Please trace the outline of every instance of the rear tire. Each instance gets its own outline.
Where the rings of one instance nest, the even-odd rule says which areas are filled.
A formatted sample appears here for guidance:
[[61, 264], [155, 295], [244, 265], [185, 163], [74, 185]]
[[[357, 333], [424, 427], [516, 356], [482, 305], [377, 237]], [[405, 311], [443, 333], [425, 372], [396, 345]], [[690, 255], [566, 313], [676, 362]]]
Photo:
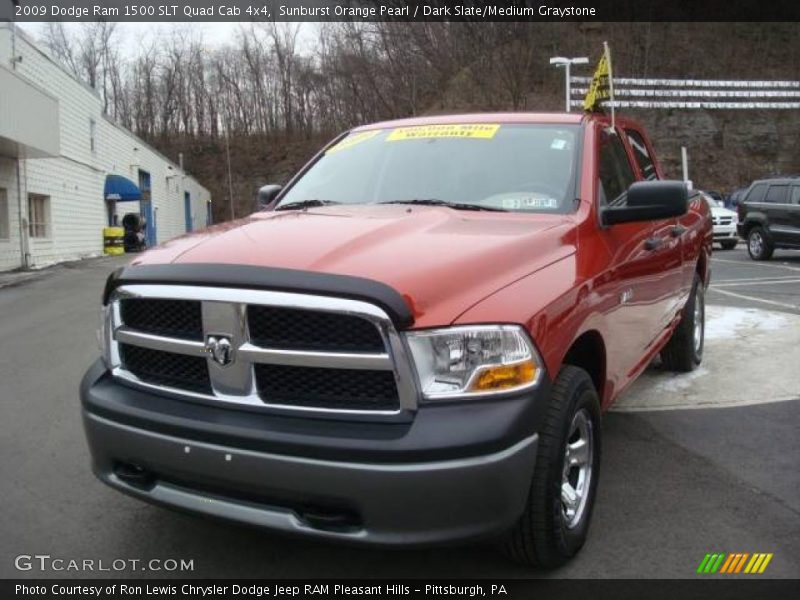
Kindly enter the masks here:
[[695, 274], [692, 291], [688, 300], [682, 312], [681, 319], [668, 343], [660, 352], [664, 367], [668, 370], [678, 372], [691, 372], [701, 363], [704, 343], [705, 317], [704, 286], [699, 274]]
[[733, 240], [731, 241], [725, 241], [721, 242], [721, 246], [723, 250], [730, 250], [735, 248], [737, 244], [737, 240]]
[[579, 551], [586, 540], [598, 482], [601, 448], [601, 421], [598, 395], [587, 372], [575, 366], [565, 365], [554, 383], [544, 424], [540, 432], [536, 465], [525, 511], [507, 537], [502, 548], [505, 554], [515, 561], [527, 565], [545, 568], [555, 568], [565, 563]]
[[755, 226], [749, 231], [747, 240], [748, 252], [751, 258], [756, 261], [769, 260], [774, 252], [774, 247], [763, 228], [759, 226]]

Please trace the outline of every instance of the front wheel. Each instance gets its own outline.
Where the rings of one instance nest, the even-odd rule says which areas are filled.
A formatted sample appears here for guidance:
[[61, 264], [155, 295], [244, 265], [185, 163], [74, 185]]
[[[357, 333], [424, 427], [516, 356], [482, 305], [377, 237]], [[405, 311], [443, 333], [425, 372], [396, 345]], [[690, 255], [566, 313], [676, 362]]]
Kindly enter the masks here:
[[599, 399], [591, 379], [584, 369], [568, 365], [563, 367], [554, 384], [544, 424], [539, 436], [539, 446], [534, 474], [525, 511], [505, 540], [503, 550], [511, 559], [524, 564], [546, 568], [554, 568], [564, 563], [578, 552], [586, 540], [598, 482], [601, 448], [601, 425]]
[[752, 228], [748, 235], [748, 252], [751, 258], [758, 261], [769, 260], [773, 254], [774, 248], [772, 244], [761, 227], [756, 226]]

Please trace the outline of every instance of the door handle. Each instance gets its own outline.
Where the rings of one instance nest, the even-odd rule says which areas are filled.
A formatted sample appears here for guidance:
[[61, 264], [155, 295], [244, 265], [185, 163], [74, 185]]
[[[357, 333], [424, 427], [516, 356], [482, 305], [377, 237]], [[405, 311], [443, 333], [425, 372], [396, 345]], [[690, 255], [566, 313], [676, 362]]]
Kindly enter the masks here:
[[688, 229], [682, 225], [675, 225], [671, 230], [671, 235], [674, 237], [680, 237]]
[[663, 239], [655, 237], [645, 240], [645, 250], [655, 250], [659, 248], [663, 243]]

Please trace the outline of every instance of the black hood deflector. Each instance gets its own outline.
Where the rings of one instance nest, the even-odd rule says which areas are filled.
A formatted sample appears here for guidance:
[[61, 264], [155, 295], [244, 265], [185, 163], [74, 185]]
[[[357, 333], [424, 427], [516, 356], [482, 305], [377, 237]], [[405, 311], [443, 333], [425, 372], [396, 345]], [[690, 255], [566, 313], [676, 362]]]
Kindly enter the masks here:
[[235, 288], [296, 293], [338, 297], [368, 302], [376, 305], [384, 310], [398, 329], [408, 328], [414, 323], [414, 317], [407, 303], [398, 291], [382, 282], [353, 276], [280, 268], [222, 264], [161, 264], [157, 265], [134, 265], [121, 268], [112, 273], [107, 280], [103, 296], [103, 304], [107, 304], [111, 293], [120, 286], [131, 284], [164, 284]]

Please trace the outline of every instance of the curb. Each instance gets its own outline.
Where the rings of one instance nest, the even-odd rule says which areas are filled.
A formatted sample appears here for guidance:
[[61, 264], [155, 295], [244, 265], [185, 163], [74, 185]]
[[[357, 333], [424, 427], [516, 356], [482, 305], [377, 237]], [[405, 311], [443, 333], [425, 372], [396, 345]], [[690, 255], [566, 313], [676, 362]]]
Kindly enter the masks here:
[[119, 257], [115, 256], [99, 255], [101, 256], [92, 256], [81, 259], [63, 261], [32, 270], [0, 272], [0, 290], [21, 286], [36, 280], [42, 279], [63, 270], [73, 268], [79, 267], [93, 263], [99, 263], [105, 261], [110, 261]]

